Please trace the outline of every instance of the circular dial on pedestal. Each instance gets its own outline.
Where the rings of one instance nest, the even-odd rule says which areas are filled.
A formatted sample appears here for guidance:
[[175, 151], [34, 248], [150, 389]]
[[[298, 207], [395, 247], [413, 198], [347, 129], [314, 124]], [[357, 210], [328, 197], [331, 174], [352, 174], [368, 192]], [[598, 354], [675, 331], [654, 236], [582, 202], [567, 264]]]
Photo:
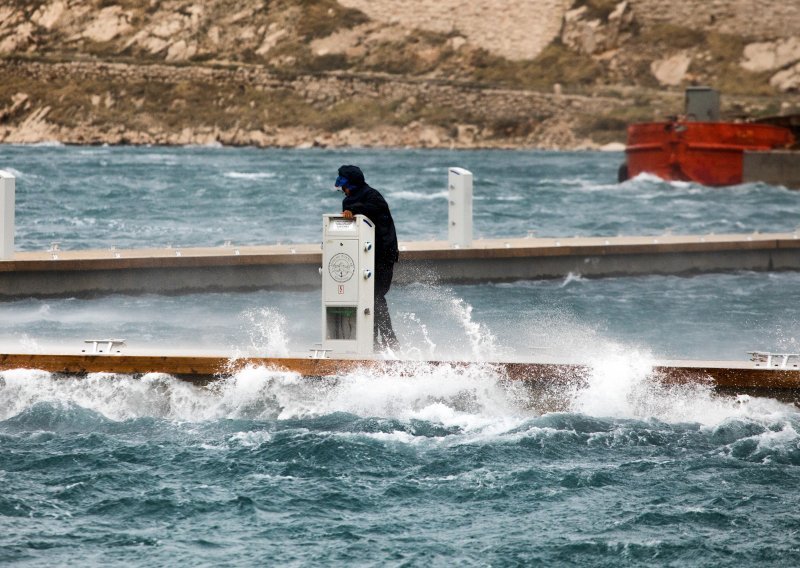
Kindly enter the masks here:
[[331, 258], [328, 267], [329, 273], [334, 280], [338, 282], [345, 282], [351, 279], [355, 271], [355, 264], [353, 259], [348, 254], [342, 253], [338, 253]]

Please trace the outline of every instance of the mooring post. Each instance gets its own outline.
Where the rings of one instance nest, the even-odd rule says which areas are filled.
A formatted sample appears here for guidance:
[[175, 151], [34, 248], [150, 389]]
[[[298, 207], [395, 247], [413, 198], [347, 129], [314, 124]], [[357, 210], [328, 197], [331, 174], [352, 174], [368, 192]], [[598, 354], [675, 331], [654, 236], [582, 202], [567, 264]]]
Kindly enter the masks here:
[[461, 248], [470, 247], [472, 243], [473, 187], [473, 175], [470, 171], [456, 167], [450, 167], [448, 177], [448, 201], [449, 205], [448, 226], [448, 240], [451, 247]]
[[13, 259], [14, 253], [15, 213], [15, 177], [10, 173], [0, 169], [0, 259], [7, 260]]
[[338, 214], [324, 214], [323, 219], [322, 316], [322, 344], [323, 354], [369, 356], [373, 354], [375, 249], [375, 229], [373, 223], [361, 214], [348, 219]]

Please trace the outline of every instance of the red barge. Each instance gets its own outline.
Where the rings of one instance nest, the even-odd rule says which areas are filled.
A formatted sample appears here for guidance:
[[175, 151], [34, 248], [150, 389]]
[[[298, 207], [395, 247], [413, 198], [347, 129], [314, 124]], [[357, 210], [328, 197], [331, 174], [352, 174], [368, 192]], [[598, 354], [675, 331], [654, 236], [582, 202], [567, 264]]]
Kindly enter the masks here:
[[686, 93], [686, 111], [684, 116], [672, 118], [663, 122], [630, 124], [627, 131], [626, 162], [620, 169], [619, 180], [623, 181], [643, 173], [649, 173], [670, 181], [691, 181], [710, 186], [723, 186], [755, 181], [800, 188], [800, 154], [797, 150], [800, 137], [800, 115], [786, 116], [743, 122], [719, 122], [719, 96], [716, 91], [706, 88], [689, 88]]

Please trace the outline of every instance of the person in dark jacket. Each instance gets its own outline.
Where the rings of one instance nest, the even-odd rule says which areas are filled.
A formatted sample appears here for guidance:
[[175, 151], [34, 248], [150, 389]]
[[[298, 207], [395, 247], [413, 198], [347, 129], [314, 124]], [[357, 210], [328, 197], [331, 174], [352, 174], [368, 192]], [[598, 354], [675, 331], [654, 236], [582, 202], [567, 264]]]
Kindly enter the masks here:
[[389, 291], [393, 275], [393, 265], [400, 258], [394, 222], [388, 204], [380, 193], [366, 183], [363, 173], [359, 167], [352, 165], [344, 165], [339, 168], [335, 185], [345, 193], [342, 205], [344, 218], [350, 218], [358, 214], [364, 215], [374, 223], [376, 232], [375, 255], [375, 275], [374, 302], [375, 316], [374, 339], [376, 348], [397, 348], [398, 342], [393, 330], [385, 294]]

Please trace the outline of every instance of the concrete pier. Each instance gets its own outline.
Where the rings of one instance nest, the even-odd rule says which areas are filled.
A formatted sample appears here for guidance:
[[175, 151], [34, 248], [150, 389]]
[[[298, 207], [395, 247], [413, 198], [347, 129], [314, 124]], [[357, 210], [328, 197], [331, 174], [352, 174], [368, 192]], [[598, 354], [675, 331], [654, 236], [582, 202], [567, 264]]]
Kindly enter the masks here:
[[[653, 274], [679, 274], [746, 270], [755, 271], [800, 270], [800, 236], [795, 232], [718, 235], [488, 239], [474, 240], [471, 247], [456, 248], [444, 241], [400, 242], [401, 258], [395, 269], [395, 284], [405, 284], [421, 281], [449, 283], [493, 282], [564, 277], [570, 273], [587, 277], [625, 276]], [[0, 260], [0, 298], [63, 296], [86, 296], [116, 293], [151, 293], [174, 294], [207, 291], [240, 291], [264, 289], [316, 289], [320, 287], [321, 246], [316, 244], [164, 249], [17, 252], [11, 260]]]
[[[455, 368], [476, 365], [486, 369], [488, 379], [521, 381], [553, 401], [571, 389], [586, 386], [593, 371], [588, 365], [554, 362], [515, 362], [475, 363], [452, 361], [389, 361], [365, 359], [337, 359], [302, 357], [286, 358], [245, 358], [232, 360], [223, 356], [189, 354], [179, 355], [13, 354], [0, 354], [0, 371], [15, 369], [36, 369], [69, 376], [84, 376], [89, 373], [109, 373], [109, 381], [117, 374], [140, 376], [146, 373], [166, 373], [178, 378], [201, 384], [232, 374], [248, 366], [263, 367], [284, 372], [292, 372], [311, 379], [340, 376], [358, 370], [393, 376], [415, 376], [422, 366], [449, 366]], [[711, 386], [724, 394], [747, 394], [773, 397], [789, 401], [800, 400], [800, 371], [796, 357], [788, 364], [768, 364], [763, 361], [664, 361], [652, 366], [650, 377], [665, 385], [701, 384]]]
[[751, 183], [760, 182], [775, 185], [779, 185], [789, 188], [800, 189], [800, 151], [780, 151], [772, 150], [763, 152], [749, 151], [744, 152], [743, 159], [743, 174], [742, 179], [743, 183]]

